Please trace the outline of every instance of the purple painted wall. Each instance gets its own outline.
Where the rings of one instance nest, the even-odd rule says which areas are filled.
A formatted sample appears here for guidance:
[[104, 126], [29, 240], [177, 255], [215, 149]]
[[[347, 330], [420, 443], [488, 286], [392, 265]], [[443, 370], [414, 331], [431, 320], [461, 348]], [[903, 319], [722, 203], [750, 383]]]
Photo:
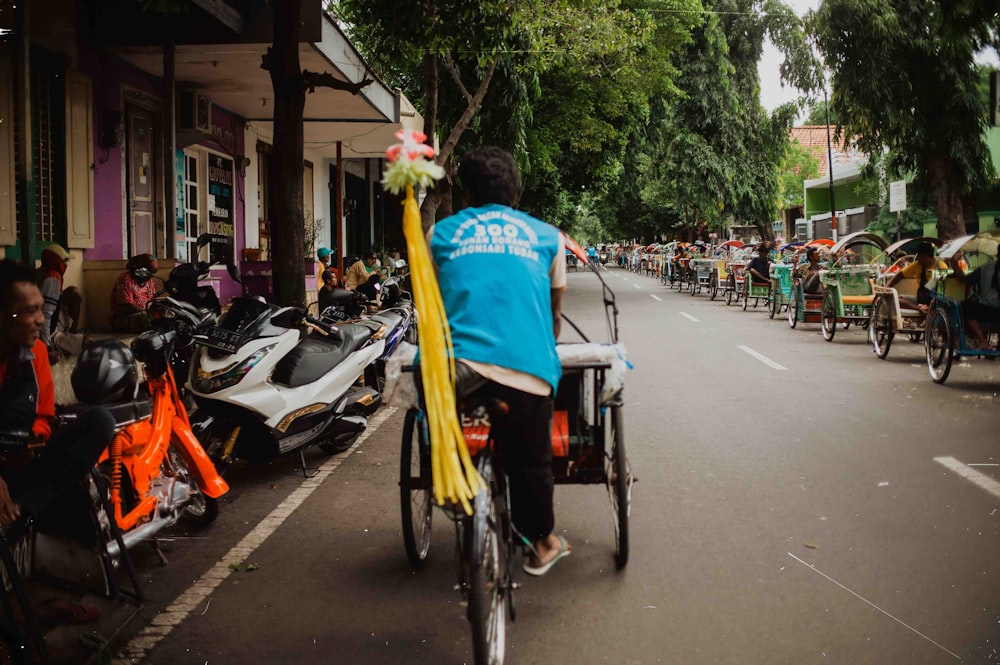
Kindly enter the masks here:
[[84, 260], [113, 260], [125, 258], [124, 214], [123, 207], [123, 148], [119, 146], [106, 150], [100, 147], [101, 124], [106, 113], [124, 113], [123, 90], [126, 86], [157, 95], [163, 95], [163, 86], [159, 80], [110, 55], [88, 50], [81, 44], [78, 67], [80, 71], [90, 76], [93, 84], [95, 218], [95, 248], [84, 250]]
[[[94, 123], [93, 136], [95, 151], [94, 173], [95, 195], [95, 248], [84, 250], [84, 260], [118, 260], [126, 258], [125, 216], [123, 191], [124, 183], [124, 149], [120, 145], [107, 150], [101, 148], [101, 125], [107, 113], [116, 113], [124, 119], [124, 89], [128, 87], [160, 97], [165, 97], [165, 86], [162, 81], [108, 54], [94, 51], [81, 44], [78, 67], [80, 71], [90, 76], [93, 84]], [[244, 155], [244, 120], [224, 109], [213, 106], [213, 136], [197, 144], [224, 153], [235, 160], [237, 155]], [[235, 175], [234, 218], [234, 255], [239, 262], [245, 243], [245, 206], [246, 186], [245, 177], [237, 171]], [[242, 292], [240, 286], [229, 278], [223, 270], [216, 275], [222, 279], [217, 283], [223, 302]], [[207, 96], [211, 97], [211, 91], [204, 91]]]

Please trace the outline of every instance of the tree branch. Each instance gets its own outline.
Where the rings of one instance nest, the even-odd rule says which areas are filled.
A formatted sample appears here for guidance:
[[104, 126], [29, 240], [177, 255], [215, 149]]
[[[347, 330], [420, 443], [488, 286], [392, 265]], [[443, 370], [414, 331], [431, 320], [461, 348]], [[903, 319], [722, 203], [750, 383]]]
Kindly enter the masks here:
[[480, 107], [488, 89], [499, 59], [499, 54], [495, 54], [492, 59], [476, 93], [469, 101], [467, 107], [452, 129], [441, 149], [436, 160], [438, 164], [446, 164], [463, 133]]
[[468, 103], [472, 104], [473, 98], [461, 80], [454, 65], [454, 62], [449, 52], [444, 55], [444, 65], [451, 75], [458, 88]]

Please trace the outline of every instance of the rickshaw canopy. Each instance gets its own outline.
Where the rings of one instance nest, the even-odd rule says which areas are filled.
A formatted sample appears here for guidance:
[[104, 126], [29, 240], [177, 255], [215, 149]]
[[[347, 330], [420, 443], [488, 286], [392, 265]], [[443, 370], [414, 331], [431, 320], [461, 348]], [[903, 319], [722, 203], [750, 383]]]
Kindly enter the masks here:
[[849, 234], [838, 240], [831, 248], [831, 252], [836, 254], [838, 252], [857, 245], [868, 245], [877, 247], [880, 252], [883, 252], [887, 246], [886, 240], [876, 234], [862, 231]]
[[938, 238], [923, 236], [914, 238], [902, 239], [887, 246], [884, 251], [886, 255], [891, 256], [897, 253], [906, 254], [913, 254], [919, 244], [926, 242], [931, 244], [936, 247], [940, 247], [944, 245], [944, 241]]
[[745, 246], [744, 242], [737, 240], [727, 240], [719, 245], [720, 248], [732, 247], [733, 248], [741, 248]]
[[990, 229], [976, 234], [964, 236], [947, 242], [939, 251], [939, 257], [943, 259], [949, 259], [953, 257], [960, 251], [967, 255], [974, 254], [980, 254], [993, 259], [997, 257], [1000, 244], [1000, 229]]

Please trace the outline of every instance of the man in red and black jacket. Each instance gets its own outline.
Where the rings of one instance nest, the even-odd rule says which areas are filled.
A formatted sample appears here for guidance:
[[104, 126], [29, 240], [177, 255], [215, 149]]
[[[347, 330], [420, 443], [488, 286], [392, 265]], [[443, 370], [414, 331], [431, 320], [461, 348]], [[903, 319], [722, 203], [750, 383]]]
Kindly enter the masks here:
[[67, 489], [74, 485], [93, 467], [104, 448], [109, 444], [114, 432], [114, 420], [107, 410], [99, 408], [88, 410], [74, 424], [60, 429], [53, 436], [54, 404], [54, 385], [46, 347], [39, 337], [45, 321], [42, 311], [44, 301], [36, 282], [36, 272], [9, 259], [0, 260], [0, 526], [6, 530], [13, 524], [37, 516]]

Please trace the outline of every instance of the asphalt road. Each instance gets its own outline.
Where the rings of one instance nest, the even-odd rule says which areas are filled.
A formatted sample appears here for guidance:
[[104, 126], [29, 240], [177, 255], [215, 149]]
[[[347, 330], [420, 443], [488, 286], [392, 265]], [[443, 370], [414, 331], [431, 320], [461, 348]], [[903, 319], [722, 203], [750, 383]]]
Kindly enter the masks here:
[[[746, 312], [700, 295], [679, 294], [648, 278], [613, 269], [603, 273], [618, 299], [620, 333], [634, 367], [625, 380], [628, 454], [639, 480], [633, 491], [631, 559], [624, 571], [615, 571], [610, 504], [601, 486], [557, 486], [557, 529], [574, 544], [574, 553], [541, 579], [519, 574], [518, 618], [508, 631], [509, 664], [818, 664], [1000, 663], [1000, 362], [959, 362], [945, 386], [933, 385], [923, 364], [923, 347], [898, 340], [886, 362], [874, 357], [863, 331], [840, 331], [832, 344], [822, 340], [817, 323], [790, 330], [783, 319], [770, 320], [763, 308]], [[117, 662], [159, 665], [348, 664], [352, 665], [471, 663], [469, 628], [455, 590], [452, 525], [436, 512], [431, 557], [422, 571], [410, 571], [401, 542], [397, 479], [402, 413], [386, 407], [361, 443], [340, 458], [309, 457], [323, 471], [305, 483], [292, 459], [264, 467], [236, 466], [219, 521], [204, 534], [179, 532], [164, 545], [170, 562], [164, 567], [144, 548], [135, 553], [148, 597], [145, 609], [116, 637]], [[592, 273], [571, 273], [566, 312], [596, 341], [606, 339], [599, 283]]]

